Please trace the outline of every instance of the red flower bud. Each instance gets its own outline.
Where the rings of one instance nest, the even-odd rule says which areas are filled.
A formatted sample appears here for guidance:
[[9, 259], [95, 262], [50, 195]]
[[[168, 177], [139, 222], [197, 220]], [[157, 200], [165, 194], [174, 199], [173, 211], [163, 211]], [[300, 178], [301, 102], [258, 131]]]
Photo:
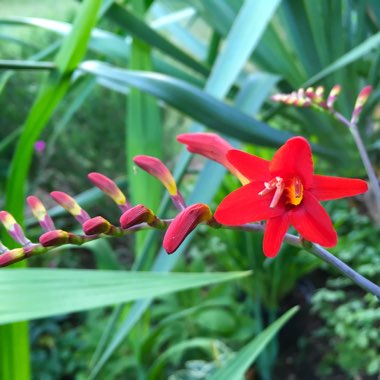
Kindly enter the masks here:
[[55, 231], [51, 231], [47, 232], [40, 236], [39, 240], [41, 245], [44, 247], [48, 247], [57, 246], [68, 243], [70, 235], [68, 232], [61, 230], [53, 230]]
[[100, 216], [98, 216], [88, 220], [84, 223], [82, 227], [85, 234], [88, 235], [98, 234], [105, 233], [105, 234], [110, 231], [111, 227], [111, 225], [107, 220]]
[[180, 213], [176, 216], [168, 228], [163, 241], [163, 245], [168, 254], [175, 252], [180, 245], [184, 240], [196, 227], [198, 225], [203, 222], [209, 222], [212, 218], [212, 214], [208, 206], [204, 204], [193, 204], [185, 209]]
[[141, 204], [139, 204], [130, 209], [123, 213], [123, 214], [120, 218], [120, 224], [123, 229], [126, 229], [139, 224], [144, 223], [153, 224], [157, 219], [153, 212], [145, 206]]
[[204, 133], [200, 132], [198, 133], [191, 133], [181, 134], [177, 136], [177, 141], [183, 144], [186, 144], [189, 152], [199, 154], [209, 159], [217, 162], [224, 166], [244, 184], [250, 182], [227, 160], [226, 156], [228, 151], [235, 148], [227, 141], [214, 133]]
[[131, 207], [127, 201], [125, 196], [115, 182], [110, 179], [102, 174], [94, 172], [89, 174], [88, 173], [88, 177], [92, 183], [108, 196], [124, 211], [125, 211]]
[[171, 196], [177, 195], [178, 194], [176, 183], [172, 175], [166, 166], [162, 162], [162, 161], [155, 157], [148, 156], [142, 155], [138, 155], [140, 156], [135, 156], [133, 160], [135, 164], [148, 173], [153, 176], [157, 178], [165, 187]]
[[78, 220], [81, 224], [90, 219], [90, 217], [86, 211], [82, 209], [76, 201], [72, 197], [67, 194], [63, 192], [58, 191], [54, 191], [50, 193], [51, 197], [62, 207]]

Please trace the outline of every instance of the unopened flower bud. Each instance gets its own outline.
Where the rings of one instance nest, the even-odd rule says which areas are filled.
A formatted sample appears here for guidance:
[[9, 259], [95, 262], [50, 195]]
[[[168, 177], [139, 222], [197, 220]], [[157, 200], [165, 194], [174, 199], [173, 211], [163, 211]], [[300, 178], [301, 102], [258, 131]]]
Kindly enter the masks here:
[[175, 252], [180, 245], [189, 234], [201, 223], [210, 221], [212, 218], [212, 214], [209, 207], [204, 204], [193, 204], [185, 209], [177, 215], [169, 226], [164, 237], [163, 245], [168, 254]]
[[189, 152], [199, 154], [209, 159], [217, 162], [224, 166], [244, 184], [249, 182], [235, 167], [230, 164], [226, 157], [228, 151], [235, 148], [230, 143], [216, 134], [212, 133], [205, 133], [199, 132], [197, 133], [191, 133], [181, 134], [177, 136], [177, 140], [181, 143], [186, 145]]
[[134, 226], [142, 223], [146, 223], [150, 225], [154, 224], [157, 220], [157, 218], [151, 210], [145, 206], [141, 204], [135, 206], [123, 213], [123, 214], [120, 218], [120, 224], [123, 229], [127, 229]]
[[122, 211], [128, 210], [131, 206], [127, 200], [125, 196], [115, 182], [109, 178], [100, 173], [95, 172], [88, 174], [88, 177], [92, 183], [108, 196], [120, 207]]
[[38, 221], [42, 228], [46, 231], [51, 231], [56, 229], [54, 224], [52, 220], [48, 214], [42, 202], [35, 196], [30, 196], [27, 198], [27, 202], [34, 216]]
[[44, 247], [50, 247], [57, 246], [68, 243], [69, 241], [70, 234], [68, 232], [61, 230], [53, 230], [55, 231], [51, 231], [47, 232], [40, 236], [39, 240], [41, 245]]
[[15, 241], [23, 246], [25, 246], [31, 244], [31, 241], [27, 238], [26, 237], [21, 227], [15, 220], [11, 214], [5, 211], [1, 211], [0, 214], [0, 221], [3, 225], [9, 234]]
[[84, 223], [82, 227], [85, 234], [88, 235], [92, 235], [104, 233], [105, 234], [109, 232], [111, 228], [111, 225], [107, 220], [100, 216], [98, 216], [88, 220]]
[[82, 224], [86, 221], [90, 219], [90, 217], [86, 211], [82, 209], [79, 205], [72, 197], [67, 194], [63, 192], [58, 191], [54, 191], [50, 193], [51, 197], [61, 206], [73, 216]]
[[362, 89], [357, 98], [352, 115], [351, 119], [351, 123], [355, 124], [358, 120], [363, 108], [369, 97], [372, 91], [372, 87], [371, 86], [367, 86]]

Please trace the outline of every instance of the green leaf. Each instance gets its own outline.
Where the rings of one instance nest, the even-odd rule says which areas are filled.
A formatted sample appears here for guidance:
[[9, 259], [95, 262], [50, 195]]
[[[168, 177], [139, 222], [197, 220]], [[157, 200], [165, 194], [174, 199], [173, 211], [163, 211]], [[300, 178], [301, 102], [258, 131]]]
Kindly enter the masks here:
[[243, 378], [244, 374], [249, 367], [256, 359], [263, 350], [288, 320], [298, 311], [299, 307], [297, 306], [288, 311], [273, 323], [242, 349], [222, 367], [210, 376], [208, 380], [240, 380]]
[[153, 95], [158, 97], [200, 122], [219, 132], [236, 138], [245, 141], [261, 145], [277, 147], [292, 135], [284, 131], [276, 130], [261, 122], [243, 113], [237, 109], [219, 100], [205, 92], [185, 82], [166, 75], [150, 72], [146, 72], [132, 71], [113, 67], [104, 63], [92, 61], [87, 61], [82, 63], [81, 68], [84, 72], [88, 73], [116, 81], [118, 83], [136, 87]]
[[161, 296], [168, 293], [215, 284], [220, 282], [236, 280], [251, 274], [251, 272], [203, 273], [174, 273], [170, 274], [147, 272], [135, 272], [50, 269], [16, 269], [14, 270], [2, 270], [0, 276], [0, 324], [26, 320], [80, 311], [122, 303], [145, 298]]
[[127, 31], [130, 32], [133, 37], [139, 39], [147, 44], [152, 48], [157, 48], [175, 60], [204, 75], [208, 75], [209, 71], [206, 66], [203, 65], [188, 54], [166, 39], [148, 25], [126, 9], [120, 5], [115, 3], [108, 11], [106, 15], [108, 16]]
[[[216, 94], [223, 94], [228, 90], [236, 78], [236, 72], [239, 72], [258, 43], [273, 14], [281, 0], [249, 0], [244, 2], [233, 24], [226, 40], [224, 49], [217, 59], [213, 68], [205, 90], [212, 89], [211, 93]], [[221, 75], [223, 75], [223, 80], [219, 80]]]
[[[26, 182], [33, 152], [33, 146], [35, 142], [69, 87], [71, 75], [85, 53], [91, 30], [95, 24], [98, 11], [102, 0], [85, 0], [82, 4], [71, 31], [62, 45], [55, 61], [58, 70], [51, 72], [47, 80], [42, 86], [26, 121], [11, 164], [6, 190], [6, 203], [5, 207], [21, 224], [23, 220], [23, 207], [25, 198]], [[4, 380], [26, 380], [30, 378], [29, 358], [28, 329], [26, 323], [0, 326], [0, 378]], [[12, 247], [14, 243], [7, 235], [3, 240], [7, 246]], [[18, 266], [25, 266], [25, 263], [19, 263]]]
[[342, 56], [334, 62], [308, 80], [304, 85], [305, 87], [310, 85], [320, 80], [330, 74], [340, 69], [361, 58], [373, 49], [379, 46], [380, 40], [380, 32], [378, 32]]

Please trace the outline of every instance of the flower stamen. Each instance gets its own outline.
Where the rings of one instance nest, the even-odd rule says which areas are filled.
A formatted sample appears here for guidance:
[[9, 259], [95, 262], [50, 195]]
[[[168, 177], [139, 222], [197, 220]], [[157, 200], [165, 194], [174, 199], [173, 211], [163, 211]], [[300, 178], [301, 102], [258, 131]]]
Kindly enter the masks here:
[[285, 189], [285, 185], [283, 179], [280, 177], [275, 177], [275, 178], [268, 182], [264, 182], [265, 189], [259, 192], [259, 196], [263, 196], [275, 190], [275, 192], [272, 200], [269, 207], [272, 208], [276, 207]]

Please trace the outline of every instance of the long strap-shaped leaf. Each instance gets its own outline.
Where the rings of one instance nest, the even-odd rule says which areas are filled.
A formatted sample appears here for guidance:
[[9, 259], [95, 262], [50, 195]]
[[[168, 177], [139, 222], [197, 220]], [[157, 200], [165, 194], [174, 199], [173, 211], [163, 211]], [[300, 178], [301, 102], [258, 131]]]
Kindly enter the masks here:
[[[34, 143], [50, 118], [52, 114], [69, 87], [71, 75], [83, 57], [91, 31], [96, 21], [98, 12], [101, 4], [101, 0], [85, 0], [80, 9], [72, 30], [64, 42], [55, 60], [58, 70], [51, 73], [39, 92], [36, 100], [28, 116], [12, 161], [6, 189], [6, 209], [14, 215], [20, 223], [23, 219], [23, 208], [25, 197], [26, 182], [32, 156]], [[28, 337], [27, 323], [4, 326], [0, 327], [0, 379], [5, 380], [26, 380], [30, 378]], [[12, 243], [3, 239], [6, 245], [10, 247]]]
[[81, 69], [85, 72], [112, 80], [116, 82], [136, 87], [158, 97], [196, 120], [221, 133], [245, 141], [268, 146], [278, 146], [291, 136], [288, 132], [276, 130], [216, 98], [201, 90], [185, 82], [163, 74], [148, 72], [131, 71], [126, 69], [116, 68], [98, 61], [87, 61], [81, 64]]
[[0, 324], [80, 311], [122, 303], [149, 297], [156, 297], [169, 293], [237, 279], [247, 276], [252, 272], [200, 273], [174, 273], [170, 274], [149, 272], [123, 272], [119, 271], [52, 269], [16, 269], [11, 271], [5, 270], [0, 273]]
[[249, 367], [252, 364], [267, 345], [288, 320], [298, 311], [299, 307], [297, 306], [288, 311], [273, 323], [236, 354], [236, 356], [231, 359], [222, 367], [213, 374], [208, 380], [241, 380]]

